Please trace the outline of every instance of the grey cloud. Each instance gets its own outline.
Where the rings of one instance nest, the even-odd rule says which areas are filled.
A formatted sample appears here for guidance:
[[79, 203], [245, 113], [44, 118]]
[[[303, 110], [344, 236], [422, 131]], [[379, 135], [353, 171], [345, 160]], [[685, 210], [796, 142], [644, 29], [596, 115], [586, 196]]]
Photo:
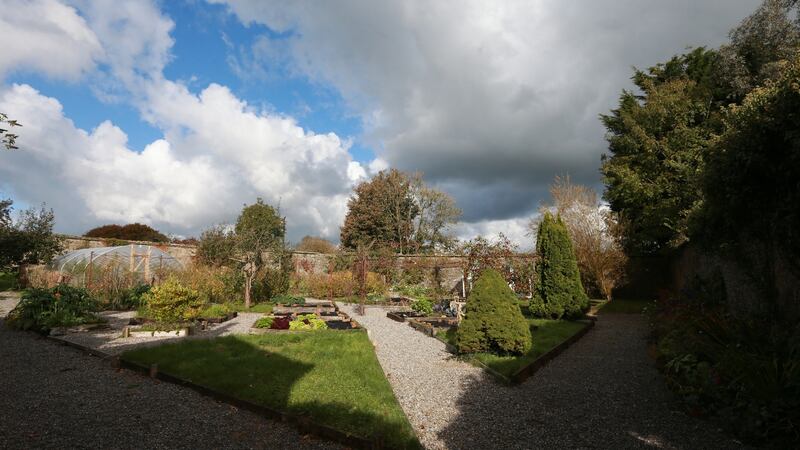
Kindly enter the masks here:
[[757, 7], [759, 0], [659, 1], [513, 2], [274, 2], [227, 0], [231, 10], [245, 23], [258, 22], [279, 31], [293, 31], [290, 47], [293, 68], [312, 79], [335, 86], [365, 122], [364, 140], [379, 149], [379, 156], [400, 169], [424, 171], [428, 180], [446, 187], [458, 199], [468, 221], [519, 217], [530, 213], [546, 195], [546, 187], [556, 174], [570, 173], [574, 181], [597, 186], [600, 180], [598, 166], [606, 145], [598, 115], [614, 107], [621, 89], [630, 87], [631, 66], [651, 66], [691, 46], [717, 46], [725, 40], [729, 29]]

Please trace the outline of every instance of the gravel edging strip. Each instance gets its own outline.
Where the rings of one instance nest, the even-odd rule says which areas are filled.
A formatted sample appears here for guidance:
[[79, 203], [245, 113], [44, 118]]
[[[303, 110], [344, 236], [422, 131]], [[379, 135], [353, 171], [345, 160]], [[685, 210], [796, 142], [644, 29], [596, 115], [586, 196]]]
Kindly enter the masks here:
[[587, 334], [595, 325], [595, 320], [586, 320], [583, 328], [569, 338], [547, 352], [526, 366], [522, 367], [518, 371], [511, 375], [510, 380], [513, 384], [519, 384], [525, 381], [543, 367], [549, 362]]
[[127, 360], [117, 355], [113, 355], [90, 347], [54, 336], [44, 336], [49, 340], [77, 349], [89, 355], [97, 357], [105, 361], [110, 361], [115, 368], [124, 368], [136, 373], [166, 382], [189, 388], [203, 395], [262, 416], [288, 424], [296, 428], [299, 432], [313, 435], [339, 443], [352, 448], [365, 449], [384, 449], [388, 448], [383, 442], [376, 440], [371, 440], [335, 429], [328, 426], [316, 423], [306, 416], [295, 415], [280, 411], [231, 396], [167, 373], [158, 371], [157, 366], [149, 367]]

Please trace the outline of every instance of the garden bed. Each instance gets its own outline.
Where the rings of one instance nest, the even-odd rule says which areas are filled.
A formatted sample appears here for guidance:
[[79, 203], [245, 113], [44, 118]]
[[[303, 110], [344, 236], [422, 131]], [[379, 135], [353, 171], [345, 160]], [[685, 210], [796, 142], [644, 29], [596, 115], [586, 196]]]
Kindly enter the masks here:
[[192, 334], [192, 326], [164, 326], [148, 324], [138, 326], [127, 326], [123, 329], [122, 338], [157, 337], [184, 337]]
[[[588, 320], [575, 321], [540, 319], [528, 319], [531, 326], [532, 344], [531, 350], [524, 355], [508, 356], [498, 355], [491, 353], [483, 353], [461, 354], [462, 358], [485, 369], [499, 380], [509, 384], [517, 384], [524, 381], [588, 332], [594, 326], [594, 321]], [[445, 330], [440, 330], [435, 333], [435, 337], [443, 341], [451, 352], [456, 352], [456, 327]]]
[[366, 333], [360, 330], [346, 332], [321, 330], [313, 333], [277, 333], [229, 336], [205, 340], [189, 340], [130, 351], [122, 355], [123, 362], [145, 368], [156, 366], [158, 371], [179, 382], [189, 380], [191, 384], [246, 404], [268, 409], [295, 420], [337, 430], [340, 436], [357, 436], [375, 448], [419, 448], [419, 443], [378, 362]]

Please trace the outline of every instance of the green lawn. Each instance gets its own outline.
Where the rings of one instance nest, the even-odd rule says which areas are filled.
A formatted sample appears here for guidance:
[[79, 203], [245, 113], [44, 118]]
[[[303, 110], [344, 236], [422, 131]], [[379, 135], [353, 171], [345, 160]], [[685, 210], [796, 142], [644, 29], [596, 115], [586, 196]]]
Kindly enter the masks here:
[[195, 340], [130, 351], [122, 355], [124, 359], [146, 365], [157, 363], [160, 371], [189, 380], [195, 383], [235, 397], [294, 414], [305, 414], [318, 423], [369, 439], [380, 437], [388, 448], [419, 448], [419, 443], [380, 366], [365, 332], [324, 330], [304, 333], [275, 333], [254, 336], [246, 335], [229, 336], [206, 340]]
[[4, 272], [0, 272], [0, 291], [13, 290], [17, 290], [17, 274], [15, 273]]
[[639, 314], [644, 312], [645, 308], [653, 306], [653, 301], [618, 299], [603, 303], [599, 308], [598, 314], [616, 313], [621, 314]]
[[[527, 318], [530, 324], [533, 343], [530, 352], [520, 356], [501, 356], [489, 353], [479, 353], [471, 354], [470, 357], [474, 358], [495, 371], [508, 378], [523, 367], [531, 363], [539, 357], [580, 331], [585, 325], [585, 323], [561, 320], [537, 319]], [[445, 331], [437, 331], [437, 338], [455, 346], [455, 328]]]
[[238, 312], [247, 312], [268, 314], [272, 313], [274, 305], [271, 303], [265, 302], [257, 303], [252, 305], [249, 309], [245, 308], [243, 303], [233, 303], [228, 305], [233, 309]]

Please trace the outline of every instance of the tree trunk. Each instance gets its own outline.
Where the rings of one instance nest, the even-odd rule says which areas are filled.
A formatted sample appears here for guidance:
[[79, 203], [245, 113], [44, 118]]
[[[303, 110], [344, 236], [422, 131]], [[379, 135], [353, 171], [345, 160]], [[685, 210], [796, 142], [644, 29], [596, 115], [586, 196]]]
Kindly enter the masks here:
[[246, 274], [244, 291], [244, 295], [245, 309], [249, 309], [251, 305], [251, 295], [252, 277], [248, 274]]

